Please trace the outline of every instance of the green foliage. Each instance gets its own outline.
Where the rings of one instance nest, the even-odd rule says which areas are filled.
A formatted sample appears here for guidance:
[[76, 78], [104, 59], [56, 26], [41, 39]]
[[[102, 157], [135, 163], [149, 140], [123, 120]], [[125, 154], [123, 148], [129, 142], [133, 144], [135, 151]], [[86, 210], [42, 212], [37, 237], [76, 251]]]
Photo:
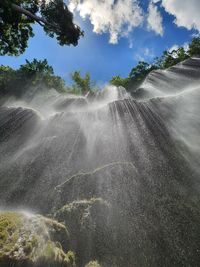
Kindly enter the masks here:
[[31, 25], [34, 21], [30, 19], [19, 13], [14, 11], [11, 7], [12, 3], [22, 6], [31, 12], [31, 13], [36, 14], [38, 10], [37, 0], [25, 0], [27, 1], [19, 0], [13, 0], [15, 1], [7, 0], [2, 0], [0, 4], [0, 55], [6, 55], [4, 54], [13, 55], [19, 55], [23, 53], [27, 47], [29, 38], [34, 36], [33, 30]]
[[74, 83], [71, 87], [66, 87], [64, 80], [60, 77], [55, 75], [52, 67], [48, 64], [47, 60], [37, 60], [35, 59], [31, 62], [26, 59], [26, 63], [20, 66], [19, 70], [15, 70], [7, 66], [0, 65], [0, 95], [13, 95], [19, 97], [21, 96], [33, 87], [44, 88], [51, 89], [52, 88], [61, 93], [65, 93], [80, 94], [84, 95], [88, 92], [94, 90], [95, 84], [91, 79], [89, 72], [83, 77], [81, 76], [80, 71], [76, 71], [71, 74], [71, 77]]
[[13, 80], [15, 79], [15, 71], [11, 68], [9, 66], [5, 66], [1, 65], [0, 68], [0, 94], [2, 95], [6, 95], [8, 93], [9, 83]]
[[133, 68], [130, 73], [129, 76], [131, 79], [139, 81], [143, 80], [146, 76], [153, 68], [151, 65], [143, 61], [138, 61], [140, 62], [136, 65], [137, 66]]
[[177, 49], [179, 50], [175, 50], [176, 56], [178, 59], [178, 63], [183, 61], [187, 59], [188, 57], [189, 59], [188, 51], [184, 51], [186, 50], [182, 47], [181, 47], [179, 48]]
[[66, 5], [63, 0], [56, 0], [52, 1], [49, 1], [48, 5], [47, 3], [46, 5], [45, 0], [41, 6], [41, 13], [43, 17], [46, 21], [47, 22], [44, 26], [44, 31], [49, 35], [47, 36], [53, 37], [55, 36], [59, 44], [63, 46], [64, 45], [68, 45], [72, 44], [76, 46], [81, 35], [82, 36], [83, 36], [83, 32], [81, 30], [78, 26], [73, 24], [73, 15], [68, 9]]
[[110, 84], [116, 86], [121, 86], [127, 89], [134, 87], [136, 87], [140, 85], [148, 74], [154, 69], [157, 68], [154, 66], [142, 61], [140, 61], [131, 71], [128, 78], [122, 78], [119, 76], [113, 76], [111, 80], [110, 79]]
[[130, 81], [130, 78], [122, 78], [119, 76], [113, 76], [111, 80], [108, 82], [112, 85], [117, 86], [121, 86], [125, 88], [127, 87]]
[[131, 71], [128, 77], [126, 78], [122, 78], [119, 76], [113, 76], [109, 83], [115, 86], [121, 86], [127, 89], [128, 90], [131, 88], [137, 88], [144, 80], [149, 73], [154, 69], [156, 69], [156, 66], [148, 64], [148, 63], [141, 61], [140, 61]]
[[26, 59], [26, 63], [20, 66], [19, 70], [14, 70], [9, 67], [4, 66], [0, 66], [0, 95], [11, 95], [20, 96], [24, 94], [30, 87], [35, 87], [42, 86], [46, 88], [53, 88], [59, 92], [66, 92], [65, 84], [63, 80], [59, 77], [54, 75], [53, 67], [49, 66], [47, 60], [38, 60], [34, 59], [31, 63]]
[[101, 267], [101, 265], [96, 261], [92, 261], [88, 263], [85, 267]]
[[[20, 217], [15, 213], [7, 212], [5, 212], [0, 214], [0, 257], [5, 253], [6, 253], [10, 252], [13, 248], [18, 239], [18, 234], [17, 230], [20, 226], [21, 227], [22, 222]], [[12, 238], [9, 237], [12, 235]]]
[[194, 37], [190, 45], [189, 46], [189, 54], [191, 57], [194, 56], [200, 56], [200, 37], [196, 37], [195, 39]]
[[151, 71], [156, 69], [156, 67], [155, 65], [151, 65], [143, 61], [139, 61], [139, 62], [131, 71], [129, 75], [130, 80], [129, 87], [127, 89], [131, 88], [135, 88], [134, 89], [141, 85], [141, 84], [144, 80], [146, 77]]
[[19, 71], [23, 73], [29, 75], [27, 76], [32, 77], [39, 74], [41, 75], [41, 77], [49, 76], [54, 74], [53, 69], [52, 67], [48, 65], [48, 63], [46, 59], [42, 61], [43, 60], [37, 60], [35, 59], [31, 62], [27, 60], [26, 59], [26, 64], [20, 66], [20, 67]]
[[35, 85], [42, 82], [49, 86], [53, 74], [53, 69], [52, 67], [48, 65], [48, 63], [46, 59], [42, 61], [42, 60], [37, 61], [39, 60], [34, 59], [31, 63], [27, 59], [25, 64], [20, 66], [19, 71], [18, 69], [17, 73], [21, 78], [29, 81], [30, 83], [30, 80], [32, 84]]
[[[83, 33], [79, 27], [73, 23], [73, 15], [68, 9], [66, 5], [63, 0], [56, 0], [50, 1], [47, 5], [45, 2], [47, 1], [31, 0], [1, 0], [0, 7], [0, 55], [13, 55], [17, 56], [23, 53], [27, 47], [29, 38], [34, 36], [33, 29], [32, 27], [34, 23], [39, 23], [43, 28], [47, 35], [51, 37], [55, 37], [60, 45], [72, 45], [76, 46], [80, 37], [83, 36]], [[43, 16], [41, 17], [38, 16], [38, 13]]]
[[71, 77], [74, 83], [72, 86], [72, 91], [74, 91], [76, 93], [83, 94], [83, 95], [90, 91], [92, 91], [95, 85], [95, 83], [91, 81], [91, 78], [89, 73], [86, 73], [85, 77], [81, 77], [80, 71], [74, 71], [71, 75]]
[[42, 61], [43, 60], [38, 60], [34, 59], [31, 63], [27, 60], [26, 59], [26, 64], [20, 66], [18, 73], [22, 78], [26, 79], [34, 85], [43, 84], [47, 87], [56, 89], [59, 92], [65, 92], [65, 84], [63, 80], [58, 76], [54, 76], [54, 72], [52, 67], [48, 65], [48, 63], [46, 59]]
[[63, 240], [68, 239], [65, 226], [53, 220], [45, 218], [46, 217], [36, 215], [28, 216], [22, 213], [12, 212], [0, 212], [0, 266], [22, 266], [39, 267], [48, 266], [51, 264], [56, 267], [75, 267], [75, 258], [73, 252], [69, 251], [66, 254], [63, 250], [60, 241], [60, 234]]
[[166, 69], [175, 65], [183, 61], [189, 57], [188, 53], [185, 51], [183, 47], [181, 47], [176, 50], [170, 51], [164, 51], [161, 57], [155, 59], [155, 65], [157, 69]]

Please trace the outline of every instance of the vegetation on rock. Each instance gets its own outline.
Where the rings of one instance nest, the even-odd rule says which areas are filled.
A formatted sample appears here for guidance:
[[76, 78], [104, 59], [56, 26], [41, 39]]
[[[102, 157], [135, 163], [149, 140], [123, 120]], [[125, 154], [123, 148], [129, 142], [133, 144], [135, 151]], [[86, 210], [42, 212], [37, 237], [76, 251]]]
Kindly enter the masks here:
[[8, 96], [13, 95], [17, 97], [20, 97], [27, 92], [29, 92], [31, 88], [37, 88], [41, 91], [43, 88], [50, 89], [54, 89], [60, 93], [70, 93], [84, 95], [88, 92], [92, 92], [94, 89], [95, 83], [91, 81], [90, 73], [86, 73], [85, 77], [81, 77], [80, 71], [76, 71], [71, 74], [71, 77], [74, 83], [71, 87], [65, 85], [64, 80], [60, 77], [55, 75], [52, 67], [48, 64], [47, 60], [39, 60], [33, 59], [33, 61], [31, 62], [27, 60], [25, 64], [21, 65], [19, 69], [15, 70], [7, 66], [0, 65], [0, 96]]
[[[66, 205], [57, 211], [54, 215], [55, 219], [67, 225], [71, 239], [73, 251], [76, 251], [77, 259], [77, 266], [83, 266], [87, 263], [92, 259], [97, 259], [100, 254], [103, 258], [108, 256], [107, 243], [110, 229], [108, 228], [109, 220], [109, 216], [110, 206], [108, 202], [100, 198], [91, 198], [93, 199], [85, 200], [75, 201]], [[93, 264], [87, 266], [98, 266]]]
[[189, 52], [188, 50], [189, 56], [200, 56], [200, 37], [196, 37], [195, 39], [194, 37], [192, 41], [189, 45]]
[[21, 96], [25, 93], [32, 87], [38, 87], [53, 88], [59, 92], [66, 92], [64, 81], [59, 77], [54, 75], [53, 67], [49, 66], [47, 60], [38, 60], [34, 59], [31, 63], [27, 59], [25, 64], [21, 65], [19, 69], [15, 70], [9, 67], [5, 66], [0, 66], [0, 95], [13, 95], [17, 97]]
[[73, 252], [69, 251], [66, 254], [63, 250], [62, 243], [66, 246], [64, 241], [69, 240], [68, 233], [65, 226], [55, 221], [41, 216], [16, 212], [0, 212], [0, 266], [19, 266], [23, 267], [28, 266], [33, 267], [37, 266], [38, 267], [48, 266], [49, 263], [56, 267], [75, 267], [75, 258]]
[[101, 265], [96, 261], [92, 261], [88, 263], [85, 267], [101, 267]]

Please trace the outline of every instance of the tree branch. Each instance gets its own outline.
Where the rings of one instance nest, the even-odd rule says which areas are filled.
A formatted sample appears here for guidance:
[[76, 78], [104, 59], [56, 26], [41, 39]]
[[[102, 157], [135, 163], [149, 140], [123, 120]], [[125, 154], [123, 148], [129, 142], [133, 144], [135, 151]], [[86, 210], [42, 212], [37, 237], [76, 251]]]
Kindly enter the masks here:
[[33, 19], [34, 21], [39, 22], [41, 23], [42, 21], [45, 25], [47, 23], [44, 19], [38, 16], [23, 8], [15, 4], [13, 4], [12, 3], [11, 8], [17, 12], [18, 12], [27, 16], [28, 17]]
[[57, 28], [56, 26], [48, 22], [44, 19], [43, 18], [38, 16], [23, 8], [15, 4], [12, 4], [11, 7], [14, 11], [18, 12], [25, 15], [30, 18], [37, 22], [37, 23], [43, 27], [46, 26], [48, 28], [49, 25], [49, 30], [52, 30], [52, 28]]

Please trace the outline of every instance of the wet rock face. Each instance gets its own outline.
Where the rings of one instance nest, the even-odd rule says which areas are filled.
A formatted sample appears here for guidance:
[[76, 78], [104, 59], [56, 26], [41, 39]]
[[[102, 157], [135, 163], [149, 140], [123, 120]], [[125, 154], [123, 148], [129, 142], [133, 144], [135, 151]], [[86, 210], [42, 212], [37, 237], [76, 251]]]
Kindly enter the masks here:
[[168, 95], [172, 95], [180, 93], [186, 88], [194, 86], [194, 87], [199, 85], [200, 69], [200, 58], [191, 58], [170, 68], [167, 70], [159, 70], [153, 71], [149, 74], [144, 82], [139, 89], [133, 92], [132, 95], [134, 98], [139, 100], [144, 99], [148, 99], [156, 97], [160, 97]]
[[80, 109], [87, 106], [88, 103], [87, 102], [85, 98], [84, 97], [80, 98], [74, 98], [73, 97], [63, 100], [61, 100], [56, 103], [55, 103], [54, 107], [55, 105], [56, 110], [61, 111], [65, 111], [65, 110], [70, 108], [71, 106], [74, 110], [74, 108]]
[[100, 258], [101, 262], [109, 258], [111, 259], [110, 251], [112, 247], [113, 243], [110, 235], [110, 242], [108, 242], [108, 237], [111, 233], [109, 217], [111, 207], [108, 202], [100, 198], [93, 198], [89, 200], [83, 200], [71, 202], [55, 212], [54, 217], [56, 220], [61, 221], [68, 225], [68, 229], [70, 233], [70, 238], [72, 245], [72, 249], [77, 252], [79, 256], [77, 257], [76, 262], [78, 266], [84, 266], [88, 261], [88, 259], [96, 259]]
[[1, 143], [5, 142], [9, 140], [10, 142], [15, 136], [15, 140], [14, 140], [16, 144], [12, 144], [18, 146], [23, 142], [27, 140], [34, 131], [35, 127], [38, 125], [40, 120], [38, 116], [34, 111], [30, 109], [18, 108], [14, 108], [0, 107], [0, 141]]
[[111, 88], [97, 94], [74, 100], [67, 99], [49, 102], [47, 112], [40, 118], [33, 109], [7, 107], [0, 108], [0, 137], [2, 141], [0, 145], [0, 201], [4, 206], [33, 208], [43, 214], [49, 214], [53, 218], [67, 226], [72, 248], [68, 247], [67, 237], [62, 240], [62, 231], [55, 231], [56, 235], [55, 240], [51, 231], [51, 242], [60, 242], [64, 251], [71, 249], [76, 253], [77, 266], [83, 267], [89, 262], [94, 265], [95, 259], [104, 267], [156, 267], [199, 266], [200, 208], [200, 179], [200, 144], [199, 140], [200, 128], [199, 121], [200, 83], [200, 59], [191, 59], [166, 71], [158, 71], [150, 74], [140, 89], [141, 94], [130, 98], [122, 88]]
[[65, 226], [45, 217], [28, 214], [13, 212], [0, 212], [0, 266], [41, 267], [45, 266], [68, 267], [75, 267], [74, 256], [72, 252], [65, 253], [62, 248], [61, 242], [66, 249], [66, 242], [69, 242], [68, 234]]

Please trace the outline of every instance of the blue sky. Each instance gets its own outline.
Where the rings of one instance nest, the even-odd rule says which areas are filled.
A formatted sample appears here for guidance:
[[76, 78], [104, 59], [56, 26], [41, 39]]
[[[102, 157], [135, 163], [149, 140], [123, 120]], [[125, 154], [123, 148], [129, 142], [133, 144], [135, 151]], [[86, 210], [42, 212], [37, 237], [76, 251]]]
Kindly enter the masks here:
[[[75, 12], [75, 19], [85, 32], [85, 37], [81, 39], [77, 47], [62, 47], [57, 44], [56, 40], [47, 37], [40, 26], [34, 26], [35, 36], [29, 40], [29, 45], [25, 53], [18, 57], [12, 57], [6, 56], [0, 57], [0, 64], [8, 65], [16, 68], [25, 62], [25, 59], [32, 60], [33, 58], [42, 59], [47, 59], [50, 65], [52, 65], [56, 74], [64, 78], [67, 83], [70, 83], [70, 73], [75, 70], [79, 70], [83, 73], [90, 72], [92, 79], [101, 84], [105, 83], [115, 75], [119, 75], [123, 77], [127, 76], [131, 69], [139, 60], [143, 59], [151, 63], [154, 57], [161, 55], [162, 51], [170, 48], [174, 45], [183, 45], [191, 40], [192, 34], [197, 33], [197, 30], [188, 30], [186, 26], [183, 27], [174, 23], [177, 14], [172, 15], [174, 11], [166, 11], [159, 1], [154, 0], [154, 5], [157, 9], [157, 15], [162, 16], [162, 24], [163, 34], [162, 36], [152, 30], [148, 29], [145, 19], [142, 24], [132, 29], [127, 36], [117, 39], [118, 43], [114, 44], [109, 43], [110, 34], [109, 30], [105, 30], [102, 34], [93, 33], [94, 26], [91, 22], [91, 13], [84, 21], [79, 12]], [[143, 11], [143, 17], [148, 16], [148, 6], [151, 0], [138, 0], [140, 6]], [[162, 0], [166, 1], [170, 2], [172, 0]], [[155, 15], [155, 23], [157, 18]], [[131, 48], [129, 43], [132, 43]], [[180, 0], [173, 0], [178, 2]], [[102, 14], [102, 20], [104, 19]]]

